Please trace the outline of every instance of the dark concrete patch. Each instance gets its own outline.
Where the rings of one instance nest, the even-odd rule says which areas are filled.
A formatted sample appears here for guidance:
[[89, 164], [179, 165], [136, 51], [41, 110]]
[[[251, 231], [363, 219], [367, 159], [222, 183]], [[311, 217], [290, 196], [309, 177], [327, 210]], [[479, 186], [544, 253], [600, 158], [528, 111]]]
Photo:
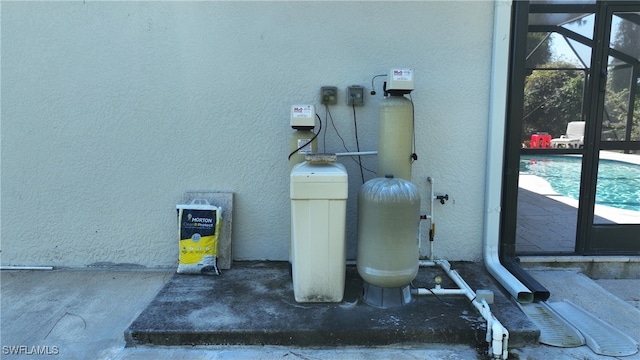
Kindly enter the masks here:
[[[344, 302], [334, 304], [300, 303], [295, 302], [288, 262], [236, 262], [233, 269], [227, 270], [220, 276], [189, 275], [175, 274], [151, 303], [125, 331], [127, 346], [146, 345], [270, 345], [313, 346], [375, 346], [396, 344], [445, 343], [485, 347], [486, 322], [466, 298], [461, 296], [415, 296], [413, 302], [402, 307], [381, 310], [365, 304], [361, 299], [362, 281], [354, 266], [347, 267]], [[451, 264], [473, 289], [489, 289], [495, 292], [495, 303], [490, 307], [496, 317], [510, 332], [509, 346], [519, 347], [537, 343], [539, 331], [507, 297], [480, 263], [455, 263]], [[440, 268], [421, 268], [414, 284], [420, 287], [434, 288], [434, 276], [439, 275], [444, 279], [442, 287], [456, 287]]]

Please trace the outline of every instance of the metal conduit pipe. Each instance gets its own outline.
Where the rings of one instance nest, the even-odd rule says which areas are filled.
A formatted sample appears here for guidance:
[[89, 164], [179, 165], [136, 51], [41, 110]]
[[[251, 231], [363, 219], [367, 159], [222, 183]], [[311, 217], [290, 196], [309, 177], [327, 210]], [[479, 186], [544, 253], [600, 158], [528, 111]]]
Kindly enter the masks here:
[[489, 125], [487, 139], [487, 164], [486, 173], [484, 230], [483, 237], [483, 253], [485, 265], [490, 274], [519, 302], [528, 303], [533, 301], [533, 294], [501, 264], [499, 256], [499, 233], [501, 209], [500, 207], [501, 197], [505, 126], [508, 72], [509, 66], [509, 53], [511, 13], [511, 0], [497, 0], [494, 4], [494, 27], [490, 84]]

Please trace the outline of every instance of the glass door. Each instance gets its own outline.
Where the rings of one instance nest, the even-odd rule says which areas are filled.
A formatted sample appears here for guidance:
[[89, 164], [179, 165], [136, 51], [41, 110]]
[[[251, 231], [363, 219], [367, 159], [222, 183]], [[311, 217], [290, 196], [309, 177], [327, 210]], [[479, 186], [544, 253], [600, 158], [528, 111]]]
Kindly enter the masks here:
[[512, 42], [508, 107], [506, 126], [500, 251], [502, 260], [521, 255], [561, 255], [640, 254], [640, 2], [578, 0], [566, 3], [533, 0], [513, 3]]
[[584, 254], [627, 254], [640, 252], [640, 4], [633, 6], [602, 6], [600, 12], [604, 18], [599, 25], [605, 44], [610, 45], [603, 49], [595, 66], [599, 67], [601, 76], [598, 80], [597, 91], [592, 97], [595, 103], [593, 109], [598, 117], [594, 129], [596, 136], [596, 145], [593, 157], [595, 163], [591, 170], [591, 181], [586, 181], [590, 186], [584, 188], [585, 194], [594, 193], [589, 201], [594, 203], [586, 215], [591, 219], [584, 246]]
[[[526, 50], [520, 61], [524, 58], [521, 111], [514, 114], [515, 106], [513, 102], [510, 123], [513, 129], [511, 137], [517, 136], [518, 145], [512, 147], [512, 157], [518, 156], [517, 180], [517, 198], [514, 251], [519, 254], [575, 254], [579, 209], [581, 205], [580, 186], [585, 148], [583, 138], [587, 114], [587, 100], [594, 33], [595, 6], [579, 6], [555, 10], [546, 6], [536, 12], [537, 3], [532, 2], [527, 18]], [[507, 204], [507, 211], [512, 211]]]

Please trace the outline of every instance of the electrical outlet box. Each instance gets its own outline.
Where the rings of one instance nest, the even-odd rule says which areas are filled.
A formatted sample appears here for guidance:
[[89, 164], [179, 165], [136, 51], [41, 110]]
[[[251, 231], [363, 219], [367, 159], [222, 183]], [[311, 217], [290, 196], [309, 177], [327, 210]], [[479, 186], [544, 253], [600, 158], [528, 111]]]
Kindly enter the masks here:
[[321, 102], [322, 104], [331, 105], [337, 104], [337, 87], [333, 86], [325, 86], [321, 87]]
[[364, 87], [362, 86], [356, 85], [352, 85], [347, 88], [347, 105], [354, 105], [358, 106], [360, 105], [364, 105]]

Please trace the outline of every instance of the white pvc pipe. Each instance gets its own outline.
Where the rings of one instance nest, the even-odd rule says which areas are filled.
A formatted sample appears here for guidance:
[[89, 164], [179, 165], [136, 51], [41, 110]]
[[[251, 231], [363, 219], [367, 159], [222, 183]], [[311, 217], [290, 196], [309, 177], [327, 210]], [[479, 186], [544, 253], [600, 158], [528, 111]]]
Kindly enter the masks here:
[[422, 256], [421, 252], [422, 244], [422, 219], [421, 217], [418, 223], [418, 236], [417, 234], [418, 242], [418, 253], [420, 257]]
[[[432, 184], [433, 179], [430, 177], [428, 177], [427, 180], [430, 184], [429, 188], [430, 194], [429, 205], [430, 203], [430, 209], [429, 214], [424, 217], [429, 220], [429, 234], [431, 234], [431, 227], [433, 223], [433, 199], [434, 201], [433, 192], [433, 182]], [[422, 223], [420, 220], [418, 227], [418, 247], [420, 253], [422, 249]], [[430, 244], [429, 259], [433, 259], [433, 242], [429, 241]]]
[[[444, 268], [442, 265], [442, 264], [437, 263], [433, 260], [419, 260], [419, 267], [427, 267], [440, 266]], [[447, 271], [446, 269], [445, 271]]]
[[[431, 230], [433, 226], [434, 222], [434, 200], [435, 198], [434, 191], [435, 193], [434, 186], [435, 179], [432, 177], [428, 177], [427, 180], [430, 184], [430, 197], [429, 201], [430, 205], [430, 223], [429, 232], [431, 235]], [[429, 255], [429, 259], [432, 260], [434, 259], [434, 246], [433, 241], [429, 241], [430, 250]]]
[[[452, 270], [449, 262], [445, 260], [440, 260], [430, 261], [420, 260], [418, 266], [440, 266], [445, 272], [456, 284], [459, 288], [459, 293], [466, 296], [487, 322], [487, 327], [486, 340], [489, 344], [490, 348], [490, 354], [495, 358], [507, 359], [508, 355], [508, 331], [495, 317], [491, 312], [490, 307], [484, 299], [478, 300], [476, 294], [460, 275], [456, 270]], [[416, 295], [427, 295], [430, 290], [419, 288]], [[452, 289], [433, 289], [436, 290], [454, 290]]]
[[430, 213], [429, 213], [431, 217], [430, 217], [432, 224], [434, 221], [434, 215], [433, 217], [434, 209], [434, 198], [435, 200], [434, 191], [434, 187], [435, 179], [432, 177], [428, 177], [427, 180], [430, 184]]
[[419, 288], [415, 289], [411, 289], [411, 294], [420, 296], [429, 295], [465, 295], [466, 291], [462, 289], [457, 289], [435, 288], [429, 289], [425, 288]]
[[506, 359], [508, 354], [506, 346], [508, 337], [508, 333], [504, 327], [496, 319], [492, 323], [492, 340], [491, 344], [492, 354], [495, 358], [499, 358], [502, 356], [503, 359]]
[[53, 266], [0, 266], [0, 270], [53, 270]]
[[362, 151], [358, 152], [347, 152], [337, 153], [334, 155], [339, 156], [358, 156], [373, 155], [377, 155], [378, 152], [376, 151]]
[[490, 274], [517, 300], [524, 303], [533, 301], [533, 293], [501, 265], [499, 258], [499, 235], [501, 204], [502, 175], [506, 110], [508, 72], [509, 66], [511, 7], [511, 0], [497, 0], [494, 4], [494, 26], [490, 91], [489, 120], [487, 143], [487, 165], [486, 170], [485, 205], [486, 210], [484, 219], [483, 252], [485, 265]]

